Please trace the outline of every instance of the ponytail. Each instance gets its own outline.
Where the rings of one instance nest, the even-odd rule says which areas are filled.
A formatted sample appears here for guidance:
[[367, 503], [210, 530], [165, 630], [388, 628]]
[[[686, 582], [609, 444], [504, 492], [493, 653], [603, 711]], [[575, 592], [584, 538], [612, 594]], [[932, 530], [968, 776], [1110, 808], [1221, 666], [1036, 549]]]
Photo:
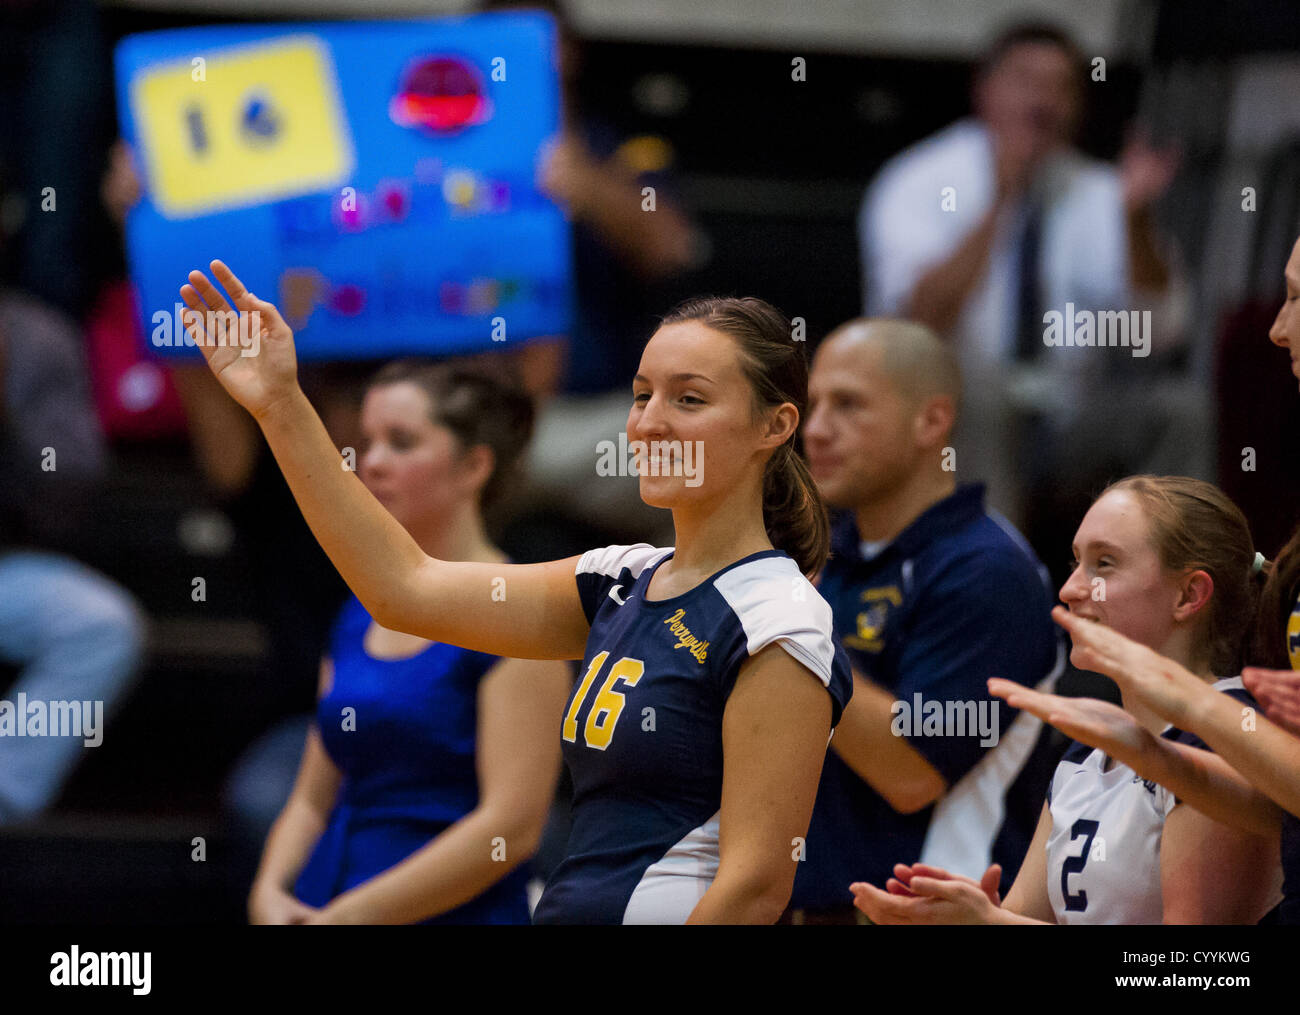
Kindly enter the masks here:
[[1264, 564], [1256, 578], [1262, 581], [1262, 589], [1247, 661], [1252, 665], [1273, 669], [1293, 669], [1293, 661], [1287, 638], [1288, 623], [1293, 612], [1297, 607], [1297, 597], [1300, 593], [1300, 528], [1297, 529], [1273, 562]]
[[810, 577], [819, 571], [827, 559], [830, 543], [830, 526], [826, 509], [803, 457], [792, 442], [779, 447], [768, 463], [764, 479], [763, 498], [764, 523], [768, 535], [774, 546], [781, 549], [794, 559], [803, 574]]

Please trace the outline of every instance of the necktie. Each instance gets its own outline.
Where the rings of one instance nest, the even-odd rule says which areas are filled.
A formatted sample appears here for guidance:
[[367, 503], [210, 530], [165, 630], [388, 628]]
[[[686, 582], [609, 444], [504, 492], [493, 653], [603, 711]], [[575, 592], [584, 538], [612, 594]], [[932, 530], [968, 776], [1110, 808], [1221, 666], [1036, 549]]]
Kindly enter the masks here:
[[1037, 357], [1042, 347], [1043, 330], [1039, 270], [1042, 229], [1042, 207], [1039, 201], [1031, 198], [1018, 252], [1018, 320], [1016, 354], [1016, 362], [1030, 362]]

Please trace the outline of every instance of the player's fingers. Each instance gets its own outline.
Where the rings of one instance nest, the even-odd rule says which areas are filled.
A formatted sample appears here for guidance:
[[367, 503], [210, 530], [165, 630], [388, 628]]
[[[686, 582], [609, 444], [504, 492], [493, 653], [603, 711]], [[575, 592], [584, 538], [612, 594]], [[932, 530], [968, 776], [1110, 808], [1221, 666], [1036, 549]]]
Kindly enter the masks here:
[[1293, 701], [1300, 697], [1300, 688], [1297, 684], [1300, 674], [1295, 671], [1276, 671], [1247, 666], [1242, 673], [1243, 682], [1250, 692], [1263, 703], [1268, 699], [1274, 702]]
[[945, 869], [921, 863], [917, 863], [912, 866], [913, 878], [918, 877], [932, 878], [938, 880], [951, 880], [958, 877]]
[[214, 343], [206, 341], [206, 331], [204, 321], [206, 309], [197, 292], [190, 285], [184, 285], [179, 292], [187, 309], [181, 311], [181, 324], [207, 358]]
[[890, 895], [871, 885], [864, 883], [855, 883], [850, 886], [854, 896], [854, 904], [871, 919], [873, 923], [884, 924], [896, 924], [908, 922], [908, 910], [906, 901]]
[[1023, 685], [1007, 679], [994, 677], [987, 680], [987, 686], [990, 693], [996, 696], [1004, 698], [1011, 694], [1032, 690]]
[[[185, 284], [180, 288], [179, 293], [185, 306], [197, 317], [200, 324], [207, 308], [197, 291], [190, 284]], [[192, 316], [182, 312], [182, 325], [187, 323], [186, 317]]]
[[200, 295], [193, 285], [186, 283], [180, 287], [179, 293], [185, 305], [191, 309], [201, 313], [207, 309]]
[[248, 291], [242, 282], [224, 262], [218, 259], [210, 262], [210, 267], [216, 277], [229, 294], [233, 302], [237, 305], [242, 305], [243, 298], [248, 295]]
[[1003, 699], [1013, 708], [1026, 710], [1041, 717], [1043, 709], [1049, 706], [1055, 696], [1046, 694], [1013, 682], [998, 678], [992, 678], [987, 682], [990, 694]]
[[214, 347], [214, 343], [205, 341], [205, 330], [203, 322], [203, 316], [199, 311], [184, 310], [182, 314], [182, 324], [189, 335], [206, 355], [208, 349]]
[[915, 896], [904, 883], [894, 878], [889, 878], [886, 883], [886, 891], [890, 894], [908, 897]]
[[190, 284], [198, 291], [209, 309], [216, 312], [225, 312], [231, 309], [224, 297], [214, 284], [201, 271], [195, 270], [188, 275]]
[[965, 886], [959, 881], [950, 879], [942, 879], [923, 876], [916, 876], [912, 882], [912, 889], [917, 895], [942, 899], [949, 901], [956, 901], [962, 898]]
[[248, 309], [255, 311], [260, 314], [261, 323], [268, 331], [287, 326], [275, 305], [254, 295], [250, 291], [245, 299]]

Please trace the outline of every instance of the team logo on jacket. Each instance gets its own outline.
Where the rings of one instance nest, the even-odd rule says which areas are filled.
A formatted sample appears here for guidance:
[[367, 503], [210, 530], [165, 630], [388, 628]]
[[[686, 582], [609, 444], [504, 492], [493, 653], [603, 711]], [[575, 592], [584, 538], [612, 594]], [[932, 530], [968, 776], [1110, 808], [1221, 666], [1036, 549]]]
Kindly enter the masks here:
[[844, 645], [868, 652], [880, 652], [884, 646], [884, 630], [890, 608], [900, 606], [902, 601], [901, 592], [896, 585], [867, 589], [860, 596], [865, 608], [857, 615], [855, 632], [844, 637]]
[[678, 639], [673, 648], [685, 648], [699, 663], [703, 664], [707, 655], [708, 641], [701, 641], [692, 634], [690, 630], [684, 622], [684, 609], [679, 609], [662, 622], [669, 626], [672, 634]]

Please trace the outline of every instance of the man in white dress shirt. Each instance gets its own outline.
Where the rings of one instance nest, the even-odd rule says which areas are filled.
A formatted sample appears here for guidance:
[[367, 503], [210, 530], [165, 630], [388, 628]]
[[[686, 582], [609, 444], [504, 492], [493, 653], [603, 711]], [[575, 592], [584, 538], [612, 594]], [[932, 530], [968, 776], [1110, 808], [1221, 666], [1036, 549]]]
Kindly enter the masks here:
[[[927, 324], [955, 343], [967, 383], [967, 409], [954, 441], [961, 475], [986, 480], [990, 502], [1034, 535], [1055, 540], [1054, 519], [1109, 473], [1149, 470], [1198, 474], [1208, 468], [1207, 412], [1186, 386], [1169, 383], [1168, 356], [1179, 344], [1186, 314], [1186, 295], [1153, 230], [1149, 208], [1171, 182], [1178, 158], [1136, 137], [1125, 149], [1118, 168], [1085, 156], [1071, 145], [1086, 85], [1098, 75], [1067, 36], [1050, 26], [1024, 25], [1007, 31], [993, 44], [975, 79], [974, 116], [957, 122], [890, 159], [867, 190], [859, 218], [866, 314], [909, 317]], [[1068, 555], [1068, 533], [1078, 518], [1062, 518], [1064, 545], [1039, 547], [1048, 557]], [[1076, 496], [1059, 497], [1073, 483]]]

